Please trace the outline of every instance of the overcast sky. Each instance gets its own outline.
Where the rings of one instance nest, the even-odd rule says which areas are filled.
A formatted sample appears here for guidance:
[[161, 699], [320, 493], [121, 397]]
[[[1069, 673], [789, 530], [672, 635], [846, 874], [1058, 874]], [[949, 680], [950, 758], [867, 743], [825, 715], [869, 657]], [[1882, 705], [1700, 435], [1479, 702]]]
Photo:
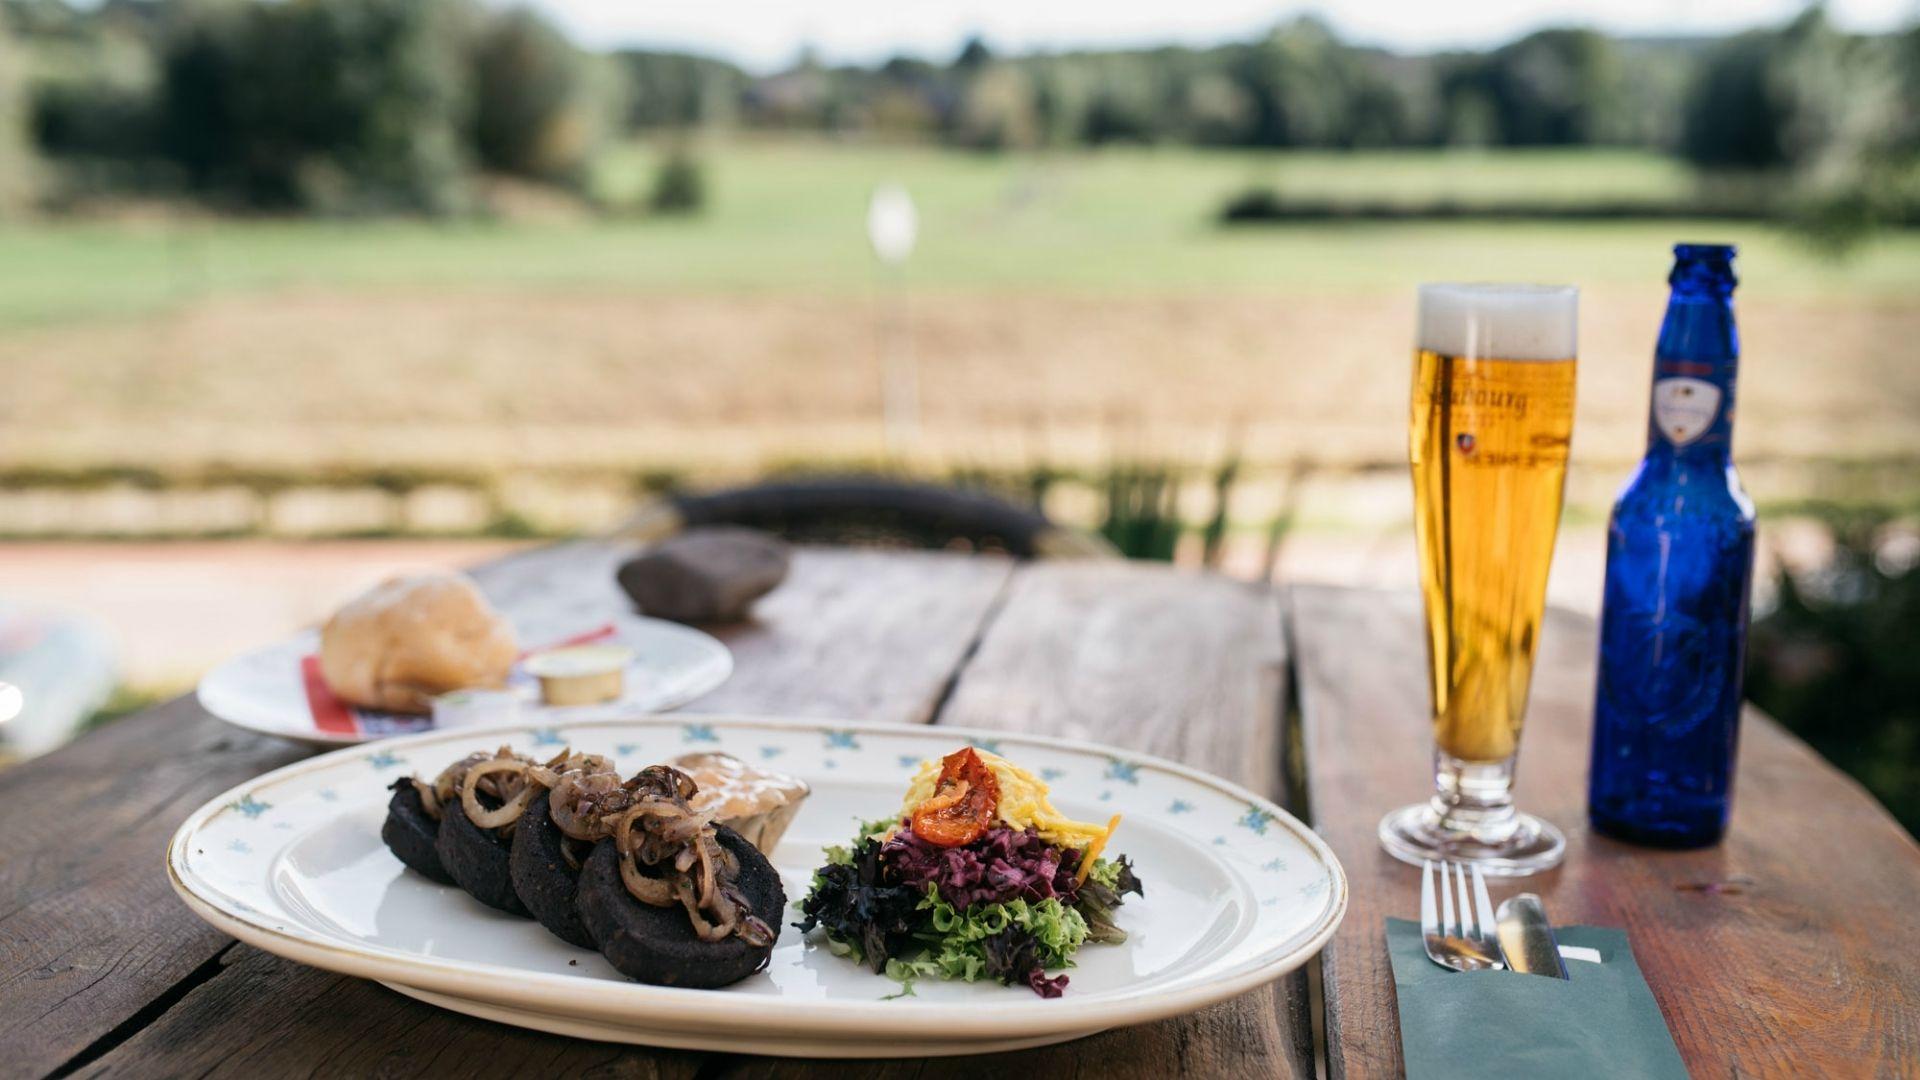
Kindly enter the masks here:
[[[1547, 25], [1585, 25], [1620, 34], [1649, 35], [1718, 33], [1784, 20], [1806, 5], [1798, 0], [1378, 0], [1297, 4], [1281, 0], [532, 0], [584, 43], [603, 48], [629, 45], [692, 50], [722, 56], [763, 71], [784, 66], [809, 44], [828, 61], [870, 61], [901, 53], [944, 59], [975, 33], [1001, 51], [1168, 43], [1205, 44], [1247, 37], [1299, 13], [1318, 12], [1347, 40], [1412, 52], [1495, 44]], [[1876, 31], [1909, 24], [1920, 16], [1920, 0], [1832, 0], [1828, 12], [1841, 27]]]

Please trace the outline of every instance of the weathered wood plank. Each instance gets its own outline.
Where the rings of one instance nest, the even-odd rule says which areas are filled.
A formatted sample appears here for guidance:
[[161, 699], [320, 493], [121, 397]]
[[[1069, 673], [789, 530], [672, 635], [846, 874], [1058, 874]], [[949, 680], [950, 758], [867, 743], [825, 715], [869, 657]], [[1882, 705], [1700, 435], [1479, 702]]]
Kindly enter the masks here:
[[74, 1074], [85, 1077], [195, 1076], [203, 1078], [421, 1076], [496, 1077], [550, 1076], [688, 1080], [698, 1071], [701, 1054], [586, 1041], [533, 1032], [441, 1010], [403, 997], [373, 982], [306, 969], [246, 945], [236, 944], [223, 960], [223, 970], [125, 1048]]
[[[924, 723], [959, 660], [975, 639], [984, 617], [1013, 570], [1005, 558], [810, 547], [797, 550], [789, 580], [759, 601], [747, 622], [704, 627], [732, 648], [737, 666], [731, 680], [685, 710], [703, 713], [749, 712], [885, 722]], [[491, 599], [516, 616], [536, 614], [551, 625], [590, 626], [611, 612], [632, 610], [615, 577], [618, 565], [637, 548], [614, 541], [585, 541], [522, 552], [473, 572]]]
[[[214, 1071], [227, 1075], [271, 1075], [310, 1068], [334, 1075], [538, 1072], [550, 1064], [561, 1075], [603, 1067], [615, 1076], [640, 1075], [687, 1075], [699, 1057], [564, 1040], [459, 1016], [362, 981], [340, 978], [237, 945], [233, 961], [91, 1064], [93, 1073], [174, 1075]], [[911, 723], [927, 719], [1012, 571], [1007, 560], [808, 549], [799, 553], [791, 579], [761, 604], [755, 622], [722, 631], [736, 655], [736, 676], [721, 694], [695, 705], [700, 710], [844, 716]], [[165, 837], [205, 795], [179, 797], [157, 821], [156, 835], [136, 853], [116, 854], [152, 922], [141, 938], [152, 952], [170, 959], [177, 942], [205, 940], [157, 978], [125, 992], [126, 1007], [100, 1015], [77, 1042], [65, 1042], [31, 1071], [50, 1069], [108, 1031], [227, 944], [169, 895], [160, 858]], [[568, 613], [587, 624], [626, 604], [611, 575], [623, 551], [613, 545], [586, 543], [523, 553], [475, 572], [490, 596], [508, 612]], [[75, 854], [74, 873], [91, 897], [92, 856]], [[182, 702], [176, 709], [201, 729], [229, 731]], [[269, 766], [263, 762], [221, 782], [234, 783]], [[148, 752], [167, 757], [169, 746], [148, 737]], [[265, 740], [287, 760], [300, 752]], [[169, 758], [190, 770], [191, 756]]]
[[1138, 563], [1037, 563], [1020, 571], [1003, 607], [959, 679], [938, 723], [1085, 739], [1152, 753], [1198, 767], [1284, 800], [1280, 738], [1287, 666], [1278, 598], [1267, 586]]
[[50, 755], [0, 771], [0, 1055], [0, 1073], [28, 1076], [57, 1068], [218, 954], [230, 941], [194, 917], [171, 895], [162, 863], [166, 842], [185, 815], [227, 787], [304, 755], [301, 750], [275, 739], [238, 732], [207, 717], [189, 700], [180, 700], [110, 726]]
[[[1920, 1058], [1920, 967], [1912, 899], [1920, 890], [1920, 847], [1861, 789], [1764, 716], [1749, 710], [1743, 727], [1733, 826], [1721, 846], [1696, 852], [1660, 852], [1616, 843], [1588, 832], [1584, 804], [1596, 639], [1591, 619], [1554, 611], [1546, 621], [1521, 756], [1516, 798], [1566, 831], [1570, 850], [1563, 868], [1526, 880], [1558, 922], [1624, 927], [1687, 1064], [1696, 1076], [1751, 1075], [1867, 1076], [1903, 1074]], [[1330, 1074], [1335, 1078], [1395, 1076], [1401, 1071], [1396, 1005], [1381, 919], [1417, 916], [1418, 874], [1380, 851], [1374, 831], [1384, 812], [1423, 796], [1429, 787], [1430, 737], [1417, 595], [1300, 588], [1289, 599], [1314, 824], [1342, 859], [1353, 884], [1345, 923], [1324, 954]]]
[[869, 1080], [977, 1080], [1008, 1077], [1058, 1078], [1126, 1078], [1226, 1080], [1313, 1075], [1310, 1046], [1301, 1052], [1281, 1033], [1289, 1023], [1306, 1024], [1304, 987], [1300, 987], [1300, 1008], [1279, 1016], [1270, 1011], [1278, 991], [1295, 980], [1282, 980], [1273, 986], [1179, 1019], [1113, 1030], [1076, 1041], [1011, 1053], [907, 1060], [831, 1060], [813, 1061], [752, 1057], [716, 1060], [706, 1075], [734, 1080], [768, 1080], [798, 1076]]
[[[1089, 739], [1169, 757], [1204, 768], [1284, 800], [1281, 733], [1285, 696], [1286, 658], [1277, 599], [1268, 588], [1135, 563], [1044, 563], [1024, 565], [936, 723]], [[739, 1058], [728, 1070], [746, 1076], [841, 1075], [903, 1077], [1099, 1074], [1114, 1077], [1314, 1075], [1304, 976], [1296, 976], [1187, 1017], [1106, 1032], [1077, 1042], [1015, 1053], [913, 1062], [794, 1062]]]
[[736, 652], [736, 673], [728, 683], [687, 710], [710, 713], [746, 712], [901, 723], [925, 723], [1012, 573], [1014, 563], [1003, 558], [932, 553], [807, 549], [794, 565], [789, 580], [757, 603], [754, 620], [737, 626], [709, 628]]

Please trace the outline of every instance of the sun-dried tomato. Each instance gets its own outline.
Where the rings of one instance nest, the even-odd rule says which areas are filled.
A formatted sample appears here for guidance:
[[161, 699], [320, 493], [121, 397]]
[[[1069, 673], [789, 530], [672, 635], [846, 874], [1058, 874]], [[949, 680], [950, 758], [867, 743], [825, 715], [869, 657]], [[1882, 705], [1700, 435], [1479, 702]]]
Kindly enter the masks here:
[[940, 847], [956, 847], [975, 841], [992, 826], [999, 802], [999, 788], [995, 776], [972, 748], [965, 748], [945, 756], [934, 794], [915, 807], [910, 816], [913, 834]]

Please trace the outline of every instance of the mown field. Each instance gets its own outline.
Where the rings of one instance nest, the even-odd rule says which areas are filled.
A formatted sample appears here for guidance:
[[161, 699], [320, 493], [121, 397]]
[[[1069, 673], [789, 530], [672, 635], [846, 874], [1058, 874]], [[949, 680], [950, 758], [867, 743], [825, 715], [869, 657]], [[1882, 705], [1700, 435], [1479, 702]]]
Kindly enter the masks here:
[[[744, 473], [776, 465], [871, 461], [883, 452], [878, 338], [888, 312], [908, 325], [925, 403], [917, 460], [933, 468], [1042, 462], [1089, 465], [1132, 455], [1208, 462], [1237, 447], [1256, 465], [1390, 463], [1401, 454], [1414, 285], [1433, 278], [1568, 281], [1584, 287], [1578, 457], [1610, 467], [1639, 455], [1650, 357], [1672, 240], [1726, 238], [1742, 244], [1742, 456], [1778, 462], [1919, 459], [1920, 233], [1891, 234], [1836, 262], [1771, 226], [1661, 222], [1339, 225], [1221, 228], [1213, 219], [1223, 200], [1255, 183], [1318, 198], [1564, 203], [1667, 198], [1690, 181], [1661, 158], [1609, 153], [1272, 155], [1137, 150], [1023, 158], [792, 142], [704, 147], [709, 206], [696, 218], [607, 220], [548, 206], [534, 217], [492, 224], [239, 221], [133, 211], [114, 219], [0, 228], [0, 469], [373, 467], [650, 469]], [[882, 280], [867, 249], [862, 221], [869, 191], [881, 180], [907, 185], [922, 210], [921, 244], [900, 281]], [[637, 147], [595, 180], [607, 190], [646, 184], [654, 154]]]

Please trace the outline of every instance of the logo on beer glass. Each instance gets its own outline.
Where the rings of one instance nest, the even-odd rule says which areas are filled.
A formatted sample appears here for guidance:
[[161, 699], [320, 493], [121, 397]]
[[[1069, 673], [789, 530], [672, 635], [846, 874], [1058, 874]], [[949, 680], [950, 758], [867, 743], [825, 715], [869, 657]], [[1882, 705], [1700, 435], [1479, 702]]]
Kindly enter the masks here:
[[1459, 433], [1456, 438], [1456, 447], [1464, 454], [1472, 455], [1477, 444], [1475, 437], [1470, 433]]

